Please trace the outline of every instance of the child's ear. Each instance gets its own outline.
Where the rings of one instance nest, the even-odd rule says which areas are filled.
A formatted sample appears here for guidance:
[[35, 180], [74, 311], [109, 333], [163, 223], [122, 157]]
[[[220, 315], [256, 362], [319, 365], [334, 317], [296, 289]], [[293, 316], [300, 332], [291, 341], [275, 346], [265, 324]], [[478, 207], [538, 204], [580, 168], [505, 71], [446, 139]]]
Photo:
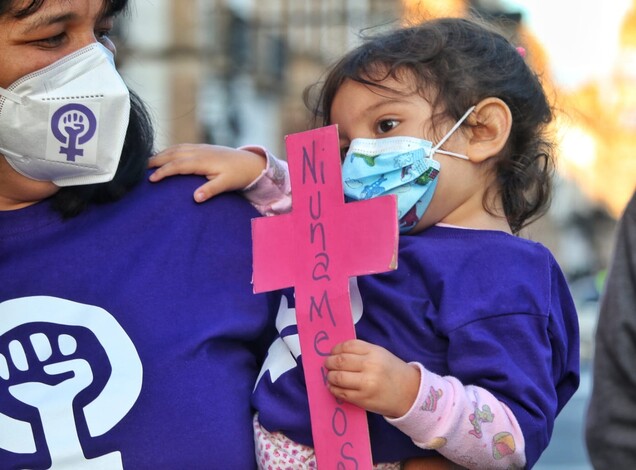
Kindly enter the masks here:
[[470, 127], [470, 131], [469, 147], [466, 153], [471, 162], [482, 162], [493, 156], [497, 155], [504, 147], [508, 139], [512, 124], [512, 116], [509, 107], [499, 98], [490, 97], [483, 100], [478, 103], [468, 119], [468, 123]]

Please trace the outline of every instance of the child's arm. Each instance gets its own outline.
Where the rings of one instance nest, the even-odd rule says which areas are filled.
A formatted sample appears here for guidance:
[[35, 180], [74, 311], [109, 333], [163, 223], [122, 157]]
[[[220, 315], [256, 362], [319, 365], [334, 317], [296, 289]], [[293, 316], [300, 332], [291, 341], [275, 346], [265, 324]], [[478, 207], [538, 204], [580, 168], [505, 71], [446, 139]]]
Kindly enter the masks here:
[[286, 162], [279, 160], [264, 148], [255, 146], [236, 148], [205, 144], [180, 144], [165, 149], [149, 160], [149, 168], [157, 168], [150, 176], [150, 181], [157, 182], [167, 177], [182, 174], [195, 174], [205, 176], [209, 181], [195, 190], [194, 199], [198, 202], [203, 202], [223, 192], [241, 190], [247, 199], [264, 215], [274, 215], [291, 211], [291, 190]]
[[337, 345], [325, 362], [330, 391], [337, 397], [384, 416], [388, 421], [410, 437], [415, 444], [423, 448], [436, 450], [450, 460], [468, 468], [487, 468], [492, 469], [523, 468], [526, 462], [524, 438], [520, 426], [510, 409], [484, 388], [475, 386], [465, 386], [454, 377], [442, 377], [427, 370], [419, 363], [406, 363], [385, 349], [359, 340], [351, 340]]

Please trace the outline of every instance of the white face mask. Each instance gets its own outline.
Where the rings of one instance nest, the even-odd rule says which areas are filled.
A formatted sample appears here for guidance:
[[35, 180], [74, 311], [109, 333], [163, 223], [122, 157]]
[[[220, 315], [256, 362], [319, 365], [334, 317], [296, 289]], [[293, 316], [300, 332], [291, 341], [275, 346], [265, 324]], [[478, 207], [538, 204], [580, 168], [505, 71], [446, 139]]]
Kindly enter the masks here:
[[106, 182], [112, 180], [116, 172], [124, 142], [130, 113], [130, 101], [128, 89], [115, 68], [112, 53], [99, 43], [94, 43], [16, 81], [6, 89], [0, 88], [0, 152], [16, 171], [29, 178], [42, 181], [51, 181], [59, 186], [68, 186]]

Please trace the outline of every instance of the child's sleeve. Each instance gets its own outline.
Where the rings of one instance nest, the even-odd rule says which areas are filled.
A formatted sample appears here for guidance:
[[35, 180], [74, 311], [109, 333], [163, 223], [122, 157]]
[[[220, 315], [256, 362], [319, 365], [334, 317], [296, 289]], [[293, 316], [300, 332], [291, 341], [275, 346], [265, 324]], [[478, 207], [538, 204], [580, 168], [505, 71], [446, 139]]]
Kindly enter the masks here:
[[525, 443], [522, 431], [512, 411], [492, 394], [482, 387], [474, 386], [465, 386], [455, 377], [442, 377], [427, 370], [420, 363], [411, 363], [419, 368], [421, 377], [418, 395], [411, 408], [404, 416], [393, 419], [385, 418], [389, 423], [395, 426], [411, 438], [415, 444], [422, 448], [435, 450], [448, 459], [470, 469], [505, 469], [524, 468], [526, 463], [525, 452]]
[[263, 215], [276, 215], [291, 212], [291, 188], [288, 167], [286, 162], [277, 158], [263, 147], [257, 146], [244, 146], [239, 149], [249, 151], [257, 154], [262, 155], [266, 158], [266, 166], [260, 176], [243, 189], [243, 193], [247, 200]]

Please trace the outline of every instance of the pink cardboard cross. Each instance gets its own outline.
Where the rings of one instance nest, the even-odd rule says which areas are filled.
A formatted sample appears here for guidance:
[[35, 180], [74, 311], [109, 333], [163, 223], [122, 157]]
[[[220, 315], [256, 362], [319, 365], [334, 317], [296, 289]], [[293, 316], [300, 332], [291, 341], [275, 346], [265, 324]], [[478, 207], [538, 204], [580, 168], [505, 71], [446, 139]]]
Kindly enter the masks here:
[[293, 208], [289, 214], [268, 218], [259, 218], [252, 221], [253, 247], [253, 283], [255, 292], [262, 292], [294, 286], [296, 311], [317, 463], [320, 469], [372, 468], [371, 450], [365, 410], [337, 399], [329, 391], [326, 384], [326, 370], [323, 365], [325, 358], [336, 344], [355, 337], [349, 293], [349, 277], [396, 269], [398, 233], [395, 196], [385, 197], [348, 204], [344, 203], [337, 127], [333, 125], [286, 136], [286, 144], [293, 198]]

